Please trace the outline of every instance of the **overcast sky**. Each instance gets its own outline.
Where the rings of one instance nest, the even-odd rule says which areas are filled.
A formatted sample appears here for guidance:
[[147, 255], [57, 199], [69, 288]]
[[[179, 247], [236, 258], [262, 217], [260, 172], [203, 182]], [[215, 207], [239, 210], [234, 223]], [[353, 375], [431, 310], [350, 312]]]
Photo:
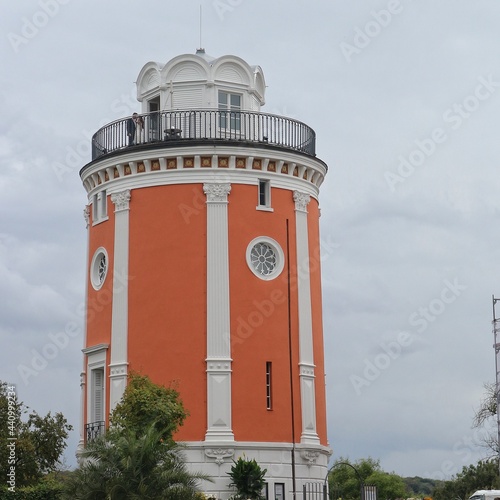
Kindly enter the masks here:
[[[317, 155], [330, 166], [320, 194], [323, 260], [324, 329], [326, 353], [329, 438], [334, 458], [379, 458], [384, 469], [406, 476], [448, 477], [485, 455], [479, 433], [470, 426], [484, 392], [483, 383], [494, 380], [495, 369], [492, 330], [492, 294], [500, 295], [500, 120], [500, 2], [491, 0], [202, 0], [201, 45], [214, 57], [232, 53], [263, 69], [268, 86], [264, 111], [300, 119], [317, 131]], [[83, 210], [87, 200], [78, 172], [90, 159], [90, 135], [103, 124], [141, 109], [134, 100], [136, 76], [147, 61], [166, 62], [177, 55], [194, 52], [200, 45], [199, 1], [135, 0], [28, 0], [4, 3], [1, 16], [0, 231], [0, 379], [17, 384], [19, 398], [40, 413], [62, 411], [74, 427], [67, 453], [67, 463], [73, 465], [78, 436], [86, 235]]]

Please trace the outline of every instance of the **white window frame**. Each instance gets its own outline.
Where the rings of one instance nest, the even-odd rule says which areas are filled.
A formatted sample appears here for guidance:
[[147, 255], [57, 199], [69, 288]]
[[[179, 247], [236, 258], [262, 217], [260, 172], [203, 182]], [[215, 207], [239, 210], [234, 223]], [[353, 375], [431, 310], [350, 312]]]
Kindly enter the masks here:
[[87, 403], [87, 416], [86, 420], [87, 424], [96, 422], [95, 417], [96, 410], [95, 405], [95, 397], [94, 384], [96, 371], [102, 371], [103, 375], [102, 386], [102, 399], [101, 403], [102, 407], [102, 421], [106, 421], [106, 405], [107, 401], [106, 384], [106, 354], [110, 344], [100, 344], [82, 350], [87, 359], [86, 373], [87, 383], [87, 393], [86, 397]]
[[[284, 268], [285, 256], [281, 247], [277, 241], [269, 237], [264, 236], [260, 236], [255, 238], [248, 244], [246, 252], [246, 261], [249, 268], [255, 276], [263, 280], [268, 281], [275, 279], [280, 275]], [[270, 273], [266, 275], [260, 274], [252, 263], [252, 248], [259, 243], [263, 243], [269, 246], [274, 251], [276, 259], [276, 264], [274, 270]]]
[[159, 140], [163, 137], [161, 123], [161, 115], [160, 111], [161, 107], [161, 102], [160, 93], [151, 97], [147, 101], [148, 110], [147, 108], [148, 115], [146, 119], [146, 129], [147, 127], [146, 137], [148, 137], [149, 141], [152, 142]]
[[[240, 133], [242, 129], [241, 122], [241, 115], [240, 113], [243, 108], [242, 104], [243, 100], [243, 94], [232, 92], [222, 89], [218, 89], [217, 95], [218, 109], [220, 112], [225, 111], [229, 112], [229, 118], [220, 114], [218, 128], [236, 133]], [[238, 97], [239, 101], [239, 105], [235, 105], [231, 102], [233, 97]], [[221, 95], [225, 95], [225, 102], [221, 101]]]
[[92, 225], [96, 225], [105, 221], [109, 219], [107, 212], [107, 195], [106, 190], [102, 190], [92, 195]]
[[103, 365], [102, 367], [92, 368], [90, 372], [91, 386], [91, 402], [90, 400], [91, 408], [92, 422], [98, 422], [105, 421], [104, 395], [105, 393], [105, 369]]
[[268, 410], [272, 410], [273, 408], [272, 391], [272, 362], [268, 361], [266, 363], [266, 409]]
[[275, 210], [271, 206], [271, 182], [269, 179], [265, 179], [259, 178], [258, 181], [258, 190], [257, 188], [258, 203], [256, 207], [257, 210], [268, 211], [272, 212]]
[[284, 500], [285, 498], [285, 483], [274, 483], [274, 498], [277, 500]]
[[[95, 252], [91, 262], [90, 269], [90, 275], [89, 277], [93, 288], [97, 291], [101, 289], [104, 283], [109, 272], [109, 258], [106, 249], [100, 246]], [[102, 276], [101, 275], [102, 270], [100, 269], [100, 265], [102, 257], [104, 257], [106, 266]]]

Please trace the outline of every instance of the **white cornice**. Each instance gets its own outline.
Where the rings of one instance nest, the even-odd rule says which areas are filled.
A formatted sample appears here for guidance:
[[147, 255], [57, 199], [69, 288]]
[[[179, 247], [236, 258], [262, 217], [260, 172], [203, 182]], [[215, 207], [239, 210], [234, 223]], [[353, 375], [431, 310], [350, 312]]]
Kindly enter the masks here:
[[223, 144], [211, 145], [189, 145], [189, 143], [184, 146], [175, 147], [157, 148], [131, 151], [123, 150], [123, 155], [106, 158], [105, 157], [98, 161], [90, 168], [83, 171], [83, 179], [95, 171], [99, 171], [117, 164], [132, 161], [141, 161], [145, 159], [155, 159], [161, 157], [170, 158], [180, 156], [193, 156], [197, 155], [206, 156], [210, 156], [216, 154], [220, 156], [252, 156], [258, 158], [269, 158], [275, 161], [282, 161], [290, 163], [295, 163], [312, 167], [317, 169], [326, 175], [326, 168], [324, 163], [316, 157], [303, 154], [284, 148], [271, 149], [259, 147], [255, 147], [235, 146]]
[[[188, 171], [187, 169], [173, 172], [171, 171], [164, 172], [160, 171], [141, 176], [128, 176], [120, 179], [116, 179], [106, 187], [108, 195], [128, 189], [130, 190], [165, 185], [188, 184], [201, 184], [213, 182], [221, 179], [216, 172], [212, 172]], [[231, 184], [250, 185], [258, 185], [258, 179], [271, 179], [273, 188], [278, 188], [293, 191], [298, 189], [303, 192], [318, 200], [319, 196], [319, 191], [317, 187], [295, 177], [283, 176], [276, 176], [265, 172], [255, 171], [244, 171], [231, 174], [226, 174], [223, 179]], [[92, 196], [94, 191], [88, 195]], [[101, 185], [100, 189], [104, 189]]]
[[105, 350], [109, 348], [109, 344], [101, 343], [103, 344], [99, 344], [82, 349], [82, 352], [87, 355], [90, 354], [100, 351]]
[[[90, 199], [96, 192], [106, 189], [108, 193], [115, 193], [124, 189], [133, 189], [152, 186], [188, 183], [219, 182], [229, 182], [237, 184], [254, 184], [259, 179], [271, 179], [274, 186], [292, 190], [300, 190], [317, 199], [320, 187], [326, 174], [326, 165], [320, 160], [290, 151], [276, 151], [263, 148], [251, 148], [224, 146], [188, 146], [176, 148], [152, 149], [131, 152], [127, 155], [105, 158], [87, 167], [82, 173], [82, 180]], [[200, 158], [211, 157], [213, 166], [206, 168], [200, 166]], [[217, 158], [225, 157], [230, 159], [228, 167], [217, 167]], [[181, 165], [185, 158], [195, 158], [194, 167], [186, 168]], [[235, 168], [236, 158], [246, 158], [246, 168]], [[252, 168], [254, 159], [261, 160], [261, 169]], [[175, 160], [177, 168], [173, 169], [167, 168], [167, 161]], [[143, 162], [146, 168], [146, 172], [137, 172], [137, 166]], [[160, 170], [153, 170], [151, 166], [155, 160], [160, 164]], [[124, 165], [129, 165], [131, 169], [130, 175], [124, 175]], [[281, 172], [281, 166], [288, 164], [288, 172]], [[272, 161], [276, 171], [268, 170]], [[113, 173], [116, 167], [119, 175], [116, 179]], [[299, 174], [297, 177], [292, 174], [296, 167]], [[110, 179], [105, 181], [105, 174]]]

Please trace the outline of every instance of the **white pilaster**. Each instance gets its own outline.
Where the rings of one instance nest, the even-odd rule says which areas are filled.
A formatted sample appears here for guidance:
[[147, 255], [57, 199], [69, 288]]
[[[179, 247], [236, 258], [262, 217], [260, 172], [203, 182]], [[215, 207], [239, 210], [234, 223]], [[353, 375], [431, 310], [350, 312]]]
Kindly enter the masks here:
[[113, 291], [110, 359], [110, 412], [112, 411], [123, 395], [127, 382], [128, 365], [127, 350], [128, 324], [128, 269], [129, 247], [129, 204], [131, 196], [130, 190], [125, 190], [111, 195], [111, 200], [115, 205], [114, 263], [113, 268]]
[[83, 464], [82, 463], [82, 454], [84, 450], [85, 444], [85, 429], [84, 425], [85, 419], [85, 412], [84, 414], [86, 391], [86, 372], [81, 372], [80, 377], [80, 388], [81, 392], [80, 397], [80, 437], [76, 452], [76, 457], [79, 465]]
[[[86, 388], [86, 371], [87, 361], [84, 357], [83, 366], [83, 370], [80, 375], [80, 416], [79, 441], [76, 452], [77, 461], [80, 465], [81, 462], [81, 455], [85, 446], [85, 410]], [[88, 230], [90, 223], [90, 206], [86, 205], [83, 211], [83, 214], [87, 231], [87, 242], [86, 257], [87, 267], [86, 272], [89, 277], [89, 237]], [[86, 348], [87, 338], [87, 317], [86, 313], [83, 317], [83, 347]], [[85, 311], [87, 311], [88, 295], [88, 280], [87, 278], [85, 289]]]
[[230, 327], [229, 270], [228, 251], [228, 217], [227, 213], [228, 195], [232, 186], [228, 183], [205, 183], [203, 188], [207, 198], [206, 202], [207, 206], [207, 360], [207, 431], [205, 437], [205, 441], [234, 441], [231, 417], [231, 372]]
[[297, 273], [298, 295], [299, 343], [299, 368], [301, 399], [302, 425], [301, 443], [319, 444], [319, 439], [316, 428], [316, 417], [314, 359], [313, 350], [312, 317], [311, 290], [310, 281], [307, 210], [307, 206], [310, 201], [310, 195], [294, 190], [293, 197], [295, 202], [296, 230]]

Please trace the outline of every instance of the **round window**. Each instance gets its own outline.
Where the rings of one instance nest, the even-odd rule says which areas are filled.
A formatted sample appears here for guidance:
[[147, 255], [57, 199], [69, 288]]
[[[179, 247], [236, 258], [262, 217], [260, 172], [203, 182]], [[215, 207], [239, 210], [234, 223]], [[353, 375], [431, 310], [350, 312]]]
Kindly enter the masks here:
[[90, 272], [90, 276], [92, 285], [95, 290], [99, 290], [102, 286], [106, 278], [108, 269], [108, 258], [107, 253], [105, 249], [101, 247], [102, 248], [97, 249], [92, 260]]
[[275, 278], [282, 272], [284, 264], [284, 254], [279, 244], [273, 239], [265, 237], [259, 237], [251, 241], [247, 248], [246, 256], [248, 265], [252, 272], [258, 277], [264, 280], [270, 280]]

